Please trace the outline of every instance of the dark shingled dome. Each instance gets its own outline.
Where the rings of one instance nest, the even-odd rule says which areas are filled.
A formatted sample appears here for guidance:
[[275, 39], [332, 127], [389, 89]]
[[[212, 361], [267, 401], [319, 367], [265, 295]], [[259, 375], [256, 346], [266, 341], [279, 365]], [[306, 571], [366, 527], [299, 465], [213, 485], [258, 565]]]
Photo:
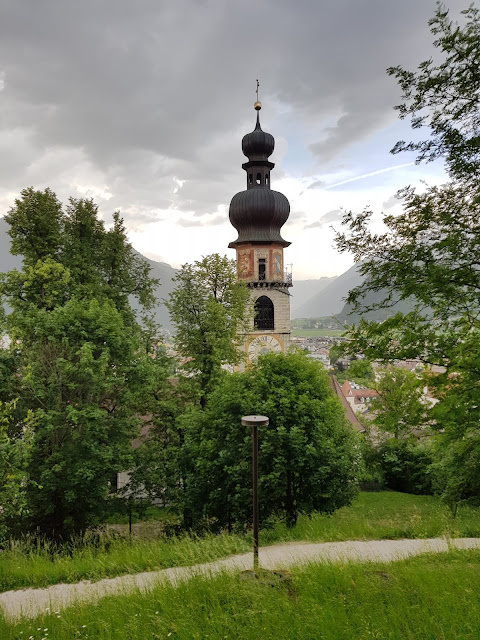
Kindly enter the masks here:
[[290, 210], [290, 206], [288, 200], [282, 193], [265, 188], [254, 188], [236, 194], [232, 199], [229, 212], [230, 221], [239, 234], [237, 240], [232, 245], [244, 242], [278, 242], [285, 245], [291, 244], [285, 242], [280, 233], [281, 228], [288, 218]]

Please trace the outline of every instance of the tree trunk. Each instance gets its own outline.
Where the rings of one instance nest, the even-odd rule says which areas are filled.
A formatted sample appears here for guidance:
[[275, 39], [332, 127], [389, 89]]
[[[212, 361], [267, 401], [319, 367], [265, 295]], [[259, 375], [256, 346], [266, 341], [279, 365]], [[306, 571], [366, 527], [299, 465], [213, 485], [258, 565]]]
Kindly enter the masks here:
[[294, 492], [292, 475], [290, 471], [287, 471], [286, 492], [285, 508], [286, 516], [286, 523], [288, 528], [293, 528], [296, 524], [298, 517], [298, 512], [297, 510]]

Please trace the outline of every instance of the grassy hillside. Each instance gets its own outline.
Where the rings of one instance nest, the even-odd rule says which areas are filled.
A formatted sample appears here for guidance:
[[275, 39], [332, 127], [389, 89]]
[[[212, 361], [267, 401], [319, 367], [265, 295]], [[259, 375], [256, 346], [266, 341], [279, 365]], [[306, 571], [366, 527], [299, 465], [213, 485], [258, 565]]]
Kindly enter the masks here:
[[[51, 549], [41, 549], [24, 546], [5, 551], [0, 557], [0, 591], [29, 586], [44, 586], [61, 582], [74, 582], [84, 579], [97, 580], [104, 577], [204, 562], [250, 549], [250, 535], [210, 535], [200, 538], [185, 536], [181, 538], [163, 538], [157, 529], [154, 539], [145, 540], [113, 539], [105, 538], [103, 542], [76, 548], [69, 547], [65, 552], [55, 552]], [[381, 539], [424, 538], [448, 535], [454, 537], [480, 537], [480, 508], [460, 507], [456, 518], [453, 522], [447, 509], [437, 498], [430, 496], [416, 496], [392, 492], [361, 493], [351, 506], [340, 509], [331, 516], [315, 514], [311, 517], [301, 516], [296, 527], [289, 529], [281, 521], [260, 532], [260, 545], [266, 545], [281, 542], [301, 541], [322, 542], [332, 541]]]
[[148, 593], [105, 597], [93, 605], [78, 605], [60, 612], [47, 611], [41, 617], [12, 624], [0, 621], [0, 637], [4, 640], [27, 638], [31, 640], [143, 640], [148, 638], [155, 640], [221, 640], [237, 638], [241, 640], [388, 640], [478, 640], [480, 632], [480, 551], [459, 551], [443, 554], [422, 556], [392, 563], [325, 565], [312, 565], [294, 569], [286, 580], [276, 581], [272, 578], [256, 580], [248, 579], [242, 574], [218, 576], [210, 579], [197, 577], [177, 586], [158, 586]]

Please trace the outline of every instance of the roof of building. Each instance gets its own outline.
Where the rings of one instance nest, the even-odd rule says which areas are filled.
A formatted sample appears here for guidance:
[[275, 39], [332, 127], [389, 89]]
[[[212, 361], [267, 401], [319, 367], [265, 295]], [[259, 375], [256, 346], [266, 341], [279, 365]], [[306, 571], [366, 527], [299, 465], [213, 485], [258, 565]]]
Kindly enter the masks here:
[[346, 417], [354, 429], [359, 432], [364, 432], [365, 428], [360, 421], [354, 412], [351, 406], [346, 399], [338, 382], [333, 374], [330, 378], [331, 385], [335, 393], [338, 397], [343, 405]]
[[341, 389], [345, 397], [352, 397], [357, 398], [364, 397], [362, 398], [373, 397], [378, 397], [378, 392], [372, 389], [365, 388], [355, 384], [347, 380], [345, 380], [341, 387]]

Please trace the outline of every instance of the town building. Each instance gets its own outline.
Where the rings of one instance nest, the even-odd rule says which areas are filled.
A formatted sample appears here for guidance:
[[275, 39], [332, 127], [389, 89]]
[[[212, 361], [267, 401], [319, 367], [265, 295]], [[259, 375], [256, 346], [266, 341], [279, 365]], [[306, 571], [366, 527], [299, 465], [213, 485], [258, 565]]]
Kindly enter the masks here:
[[342, 392], [345, 398], [355, 412], [364, 412], [370, 407], [368, 406], [371, 401], [379, 396], [378, 392], [372, 389], [369, 389], [359, 385], [351, 381], [345, 380], [341, 387]]
[[258, 100], [254, 105], [257, 115], [255, 130], [245, 135], [242, 141], [242, 151], [248, 159], [242, 166], [246, 173], [247, 188], [232, 197], [229, 212], [230, 222], [238, 233], [238, 238], [229, 244], [229, 248], [235, 248], [238, 273], [238, 278], [249, 287], [254, 305], [254, 312], [250, 327], [242, 334], [243, 348], [246, 353], [246, 360], [253, 362], [261, 355], [270, 351], [277, 353], [287, 351], [290, 345], [290, 300], [289, 287], [293, 285], [291, 275], [285, 271], [283, 250], [291, 244], [281, 237], [281, 228], [288, 219], [290, 208], [288, 199], [281, 193], [271, 189], [271, 172], [275, 165], [268, 160], [276, 144], [272, 135], [262, 130], [259, 115], [261, 104]]

